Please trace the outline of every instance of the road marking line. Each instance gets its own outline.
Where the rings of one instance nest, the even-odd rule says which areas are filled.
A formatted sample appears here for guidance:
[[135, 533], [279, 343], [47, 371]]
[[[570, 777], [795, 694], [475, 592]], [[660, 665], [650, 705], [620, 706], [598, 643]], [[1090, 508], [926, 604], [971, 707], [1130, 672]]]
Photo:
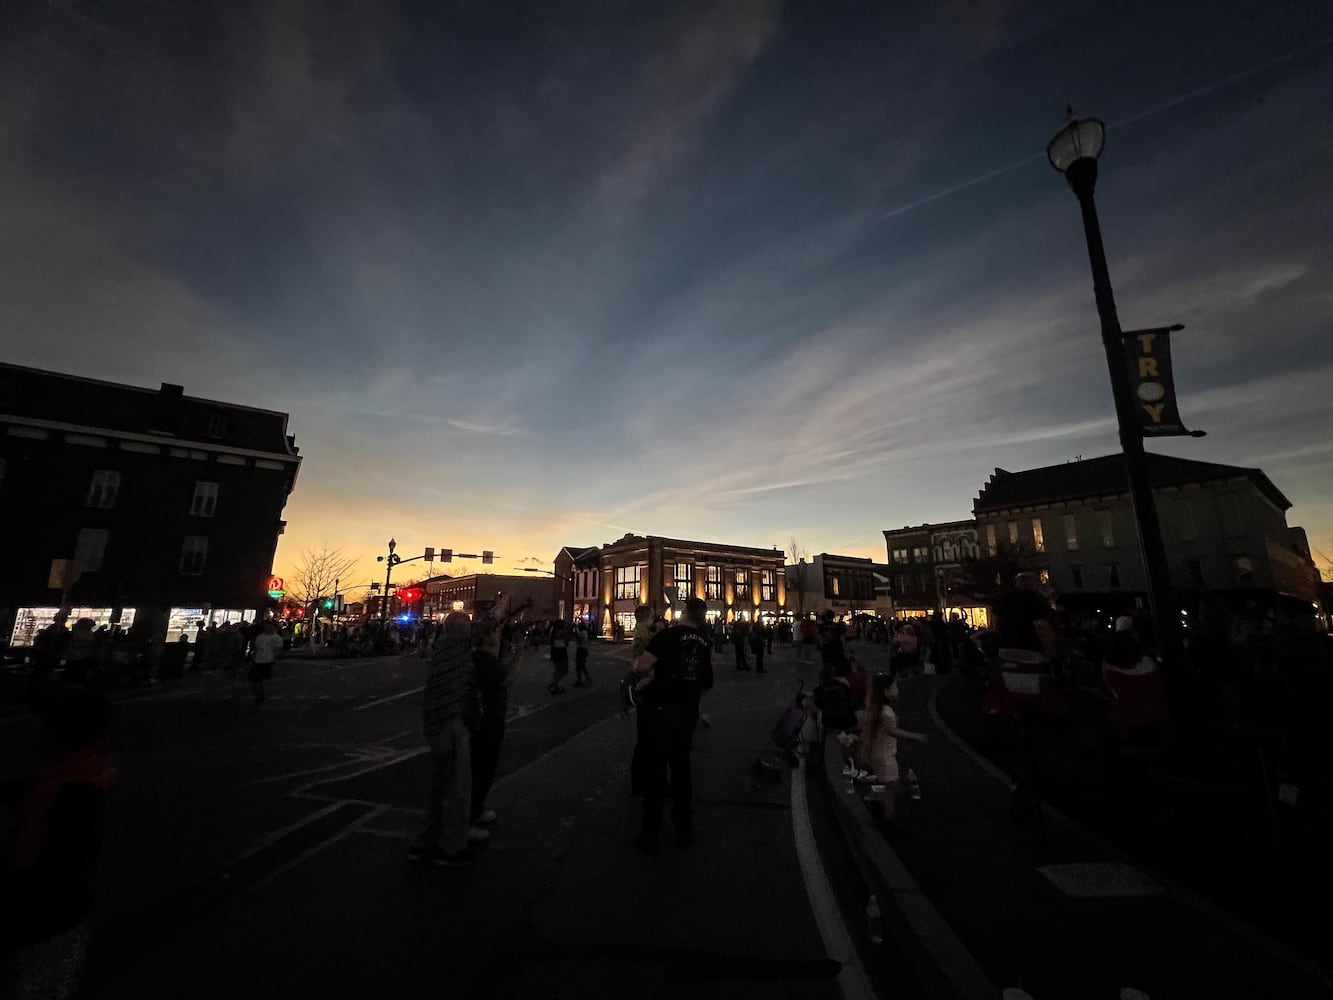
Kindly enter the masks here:
[[[378, 806], [330, 836], [296, 855], [261, 878], [244, 887], [240, 892], [247, 893], [260, 889], [330, 846], [345, 839], [358, 831], [365, 823], [378, 817], [388, 810], [389, 806]], [[347, 801], [343, 800], [338, 807]]]
[[812, 911], [828, 956], [841, 964], [837, 982], [844, 998], [848, 1000], [875, 1000], [876, 994], [870, 985], [837, 903], [817, 848], [806, 801], [805, 767], [791, 770], [791, 804], [794, 841]]
[[[293, 790], [288, 794], [293, 796], [302, 795], [311, 788], [334, 781], [343, 781], [389, 767], [429, 752], [429, 746], [422, 746], [398, 754], [369, 766], [355, 770], [343, 775], [339, 775], [336, 779], [322, 779], [310, 782]], [[313, 769], [306, 773], [315, 774], [327, 772], [327, 768]]]
[[384, 704], [390, 703], [412, 695], [418, 694], [424, 691], [425, 687], [424, 685], [389, 696], [383, 697], [352, 708], [352, 711], [361, 711]]

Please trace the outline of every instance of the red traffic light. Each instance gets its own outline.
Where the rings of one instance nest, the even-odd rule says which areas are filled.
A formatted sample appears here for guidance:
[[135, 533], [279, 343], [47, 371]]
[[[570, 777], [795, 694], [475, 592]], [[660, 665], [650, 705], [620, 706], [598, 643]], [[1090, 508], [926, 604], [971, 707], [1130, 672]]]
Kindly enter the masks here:
[[422, 598], [423, 594], [421, 588], [409, 587], [399, 589], [397, 595], [401, 603], [407, 604], [414, 603]]

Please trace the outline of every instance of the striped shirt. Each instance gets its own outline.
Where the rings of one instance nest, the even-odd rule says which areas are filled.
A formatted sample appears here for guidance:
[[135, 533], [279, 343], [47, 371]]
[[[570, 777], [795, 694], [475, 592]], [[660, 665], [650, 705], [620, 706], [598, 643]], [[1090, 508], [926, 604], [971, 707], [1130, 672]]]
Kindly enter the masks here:
[[453, 722], [463, 717], [465, 704], [476, 698], [475, 673], [469, 640], [464, 639], [442, 639], [432, 651], [425, 687], [423, 710], [424, 731], [428, 740], [447, 730]]

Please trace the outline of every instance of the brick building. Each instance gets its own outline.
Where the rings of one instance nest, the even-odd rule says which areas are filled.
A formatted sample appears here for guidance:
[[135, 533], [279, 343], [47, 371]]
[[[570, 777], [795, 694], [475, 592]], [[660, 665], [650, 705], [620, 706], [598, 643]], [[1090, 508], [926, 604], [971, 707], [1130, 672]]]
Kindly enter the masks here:
[[[1302, 531], [1288, 526], [1285, 514], [1292, 504], [1261, 470], [1195, 461], [1152, 453], [1147, 458], [1174, 590], [1182, 609], [1192, 613], [1202, 596], [1215, 595], [1235, 611], [1311, 621], [1319, 612], [1319, 579]], [[1109, 456], [1019, 472], [996, 469], [974, 503], [981, 550], [993, 554], [1007, 545], [1044, 576], [1070, 608], [1091, 606], [1111, 614], [1146, 602], [1146, 579], [1122, 455]]]
[[797, 615], [816, 615], [831, 609], [836, 615], [873, 614], [887, 616], [891, 611], [891, 604], [883, 594], [877, 594], [876, 565], [871, 558], [819, 553], [808, 562], [804, 560], [785, 567], [788, 590], [789, 609]]
[[[301, 462], [284, 413], [186, 396], [181, 386], [165, 383], [153, 390], [0, 363], [0, 640], [27, 645], [65, 600], [74, 617], [91, 617], [98, 623], [144, 624], [159, 639], [171, 628], [190, 632], [198, 619], [249, 617], [270, 604], [266, 588], [278, 539], [286, 525], [281, 516]], [[80, 570], [73, 584], [62, 590], [51, 569], [57, 560], [76, 560]]]
[[570, 618], [582, 607], [608, 637], [617, 623], [632, 632], [635, 607], [646, 604], [655, 615], [676, 618], [685, 600], [694, 595], [706, 601], [709, 620], [747, 621], [789, 615], [783, 553], [779, 550], [628, 534], [616, 541], [591, 549], [562, 548], [555, 561], [555, 572], [573, 583], [558, 582], [569, 591]]
[[977, 538], [977, 523], [971, 519], [933, 524], [925, 524], [884, 531], [888, 561], [884, 570], [893, 599], [895, 615], [902, 617], [921, 617], [939, 610], [948, 615], [957, 614], [976, 627], [987, 627], [990, 619], [989, 608], [972, 601], [958, 603], [950, 597], [951, 585], [965, 560], [976, 559], [980, 553]]
[[557, 618], [558, 609], [555, 582], [550, 576], [522, 574], [511, 575], [482, 573], [455, 577], [437, 576], [413, 585], [423, 590], [422, 620], [441, 620], [452, 611], [462, 611], [474, 618], [487, 613], [499, 602], [507, 602], [511, 609], [529, 600], [533, 603], [524, 616], [527, 621]]

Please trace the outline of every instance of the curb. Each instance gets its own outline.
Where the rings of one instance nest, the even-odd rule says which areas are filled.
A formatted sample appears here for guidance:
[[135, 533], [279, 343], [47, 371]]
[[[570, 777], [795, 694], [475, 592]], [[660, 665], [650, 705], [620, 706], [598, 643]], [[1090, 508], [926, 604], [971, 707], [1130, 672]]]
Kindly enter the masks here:
[[[1122, 848], [1079, 824], [1057, 808], [1044, 801], [1039, 804], [1046, 817], [1112, 857], [1133, 865], [1166, 888], [1168, 897], [1193, 910], [1201, 917], [1221, 927], [1282, 963], [1299, 970], [1308, 978], [1326, 988], [1333, 989], [1333, 971], [1273, 937], [1252, 923], [1176, 882], [1159, 871], [1135, 859]], [[937, 697], [942, 685], [932, 691], [927, 700], [927, 707], [932, 723], [949, 742], [982, 770], [1012, 791], [1015, 786], [1013, 779], [969, 744], [943, 721], [937, 706]]]
[[826, 739], [823, 744], [823, 779], [827, 781], [840, 827], [865, 881], [875, 893], [886, 922], [904, 948], [909, 964], [929, 996], [960, 998], [964, 1000], [992, 1000], [1001, 993], [909, 873], [856, 796], [852, 802], [839, 786], [843, 761], [836, 742]]

